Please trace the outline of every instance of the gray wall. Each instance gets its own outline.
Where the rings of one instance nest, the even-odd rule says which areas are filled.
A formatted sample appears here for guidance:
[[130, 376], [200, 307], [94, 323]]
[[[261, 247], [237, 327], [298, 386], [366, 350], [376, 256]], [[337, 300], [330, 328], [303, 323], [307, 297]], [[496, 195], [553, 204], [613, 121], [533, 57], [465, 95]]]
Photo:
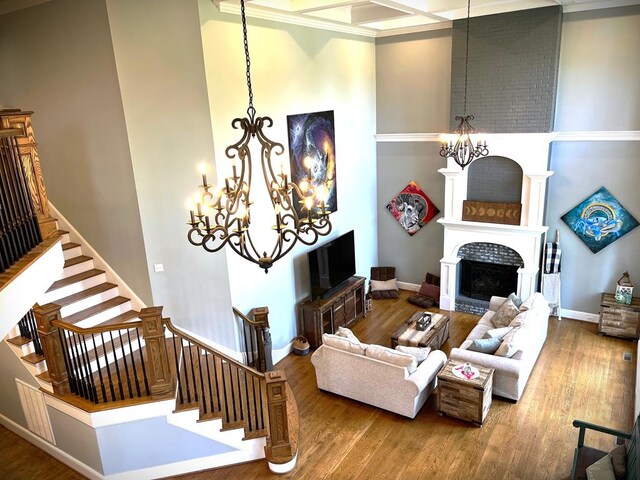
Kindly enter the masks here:
[[473, 18], [469, 21], [469, 40], [467, 108], [464, 113], [465, 58], [466, 46], [466, 19], [453, 22], [451, 108], [451, 129], [458, 125], [455, 115], [472, 114], [476, 118], [471, 124], [483, 132], [509, 133], [550, 132], [553, 126], [562, 15], [562, 6], [555, 6]]
[[20, 400], [15, 380], [19, 379], [34, 387], [39, 388], [39, 384], [27, 370], [25, 366], [21, 363], [6, 342], [0, 341], [0, 374], [0, 392], [2, 392], [0, 399], [0, 414], [19, 424], [27, 429], [27, 424]]
[[103, 0], [82, 1], [55, 0], [43, 4], [0, 16], [0, 47], [3, 59], [0, 81], [0, 104], [35, 111], [33, 121], [45, 182], [50, 200], [111, 266], [145, 302], [151, 302], [151, 293], [145, 258], [145, 252], [128, 142], [105, 4]]
[[101, 459], [101, 454], [95, 429], [51, 407], [47, 407], [48, 412], [57, 447], [79, 461], [99, 472], [105, 473]]
[[[638, 142], [618, 142], [557, 142], [553, 144], [550, 167], [555, 173], [549, 181], [546, 221], [552, 235], [559, 228], [563, 252], [562, 275], [562, 307], [574, 310], [598, 313], [601, 291], [615, 292], [615, 283], [624, 271], [628, 270], [636, 286], [640, 286], [640, 259], [638, 255], [639, 227], [596, 254], [592, 253], [572, 231], [560, 220], [561, 216], [600, 187], [605, 186], [636, 219], [640, 219], [640, 204]], [[556, 130], [640, 130], [640, 61], [640, 6], [568, 14], [564, 16], [563, 35], [561, 48]]]
[[[637, 159], [637, 142], [575, 143], [556, 142], [550, 156], [550, 169], [556, 172], [549, 182], [546, 218], [551, 234], [560, 228], [565, 256], [563, 260], [562, 291], [563, 309], [595, 313], [599, 311], [599, 298], [602, 291], [612, 291], [621, 273], [627, 269], [638, 285], [640, 274], [637, 252], [640, 227], [594, 256], [558, 218], [602, 185], [606, 186], [636, 218], [640, 218], [640, 200], [636, 181], [640, 176], [640, 164]], [[640, 130], [640, 62], [640, 6], [567, 14], [563, 16], [558, 79], [555, 130], [596, 130], [611, 131]], [[443, 101], [444, 88], [435, 88], [437, 78], [451, 79], [450, 64], [441, 62], [451, 51], [451, 30], [403, 37], [393, 37], [377, 42], [376, 60], [378, 133], [449, 132], [448, 97]], [[434, 170], [445, 165], [439, 162], [437, 143], [378, 143], [378, 174], [379, 262], [399, 266], [399, 280], [419, 283], [423, 268], [437, 267], [442, 254], [442, 231], [438, 225], [430, 223], [413, 237], [408, 237], [398, 226], [391, 223], [384, 207], [391, 197], [412, 179], [418, 182], [442, 211], [444, 178]], [[430, 115], [425, 115], [424, 104], [437, 104], [438, 108], [429, 107]]]
[[[449, 29], [395, 37], [376, 39], [376, 99], [377, 133], [436, 132], [447, 132], [448, 128], [450, 90], [451, 34]], [[439, 276], [443, 245], [443, 229], [436, 221], [441, 215], [437, 216], [413, 236], [409, 236], [386, 209], [386, 204], [412, 181], [416, 182], [442, 212], [444, 208], [444, 178], [437, 170], [446, 166], [446, 160], [438, 155], [439, 147], [436, 143], [377, 143], [377, 193], [376, 210], [378, 217], [378, 265], [395, 266], [398, 280], [419, 284], [424, 280], [425, 273], [430, 272]]]
[[148, 265], [164, 264], [164, 272], [149, 272], [155, 303], [164, 306], [164, 314], [172, 318], [174, 323], [232, 349], [236, 347], [226, 260], [224, 253], [210, 254], [189, 244], [186, 237], [188, 216], [184, 200], [194, 194], [200, 179], [196, 169], [197, 163], [213, 159], [213, 141], [205, 77], [198, 5], [196, 1], [178, 2], [171, 0], [107, 0], [107, 7], [130, 148], [147, 255]]

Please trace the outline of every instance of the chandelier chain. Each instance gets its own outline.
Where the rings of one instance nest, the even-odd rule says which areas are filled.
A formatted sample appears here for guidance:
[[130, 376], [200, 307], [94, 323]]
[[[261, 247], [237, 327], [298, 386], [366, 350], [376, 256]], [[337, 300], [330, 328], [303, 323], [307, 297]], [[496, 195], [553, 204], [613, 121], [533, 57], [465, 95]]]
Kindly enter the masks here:
[[251, 115], [255, 110], [253, 104], [253, 95], [251, 77], [250, 69], [251, 65], [250, 58], [248, 43], [247, 30], [246, 20], [245, 5], [244, 0], [241, 0], [241, 16], [243, 32], [244, 50], [246, 62], [246, 79], [248, 91], [249, 99], [249, 106], [247, 111]]
[[470, 12], [470, 0], [468, 0], [467, 12], [466, 33], [466, 41], [465, 64], [465, 74], [464, 95], [464, 99], [463, 114], [466, 115], [467, 111], [467, 92], [468, 68], [469, 46], [469, 34]]

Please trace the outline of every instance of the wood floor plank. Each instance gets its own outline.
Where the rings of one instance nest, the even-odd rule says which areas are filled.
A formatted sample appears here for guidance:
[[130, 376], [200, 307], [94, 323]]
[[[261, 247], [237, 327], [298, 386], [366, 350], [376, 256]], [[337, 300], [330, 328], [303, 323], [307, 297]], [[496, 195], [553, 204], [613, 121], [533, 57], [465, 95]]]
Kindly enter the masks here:
[[[568, 479], [578, 432], [570, 423], [576, 418], [628, 431], [633, 422], [635, 363], [622, 361], [624, 351], [636, 352], [637, 345], [634, 341], [597, 336], [597, 325], [565, 319], [560, 322], [551, 318], [547, 340], [520, 401], [513, 403], [495, 397], [483, 428], [454, 418], [437, 416], [433, 394], [414, 420], [317, 389], [311, 355], [303, 356], [289, 355], [275, 367], [285, 371], [297, 402], [300, 415], [300, 450], [297, 468], [282, 479], [344, 479], [399, 478], [451, 480], [468, 479]], [[374, 310], [352, 327], [355, 333], [363, 342], [390, 345], [390, 335], [397, 326], [417, 309], [406, 302], [407, 292], [402, 292], [399, 300], [373, 300]], [[251, 463], [174, 477], [186, 480], [279, 478], [269, 472], [265, 461]], [[460, 344], [478, 320], [476, 316], [453, 312], [449, 340], [441, 348], [448, 354], [451, 348]], [[11, 453], [22, 441], [6, 442], [0, 441], [2, 451], [15, 461], [11, 468], [37, 468], [48, 473], [47, 462], [58, 462], [44, 454], [39, 456], [35, 465], [32, 457]], [[588, 433], [587, 443], [597, 448], [612, 449], [615, 442], [608, 436]], [[70, 470], [54, 476], [38, 478], [82, 478]], [[6, 472], [0, 463], [0, 478], [13, 478], [4, 476]]]

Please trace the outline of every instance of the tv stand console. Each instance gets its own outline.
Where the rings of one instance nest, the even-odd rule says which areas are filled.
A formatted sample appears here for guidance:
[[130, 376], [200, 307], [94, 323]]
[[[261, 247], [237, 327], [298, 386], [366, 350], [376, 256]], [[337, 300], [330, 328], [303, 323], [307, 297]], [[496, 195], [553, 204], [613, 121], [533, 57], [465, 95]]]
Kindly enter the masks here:
[[365, 315], [365, 277], [353, 276], [338, 289], [326, 298], [305, 301], [298, 305], [302, 321], [303, 334], [307, 339], [311, 347], [318, 348], [322, 343], [322, 333], [335, 333], [340, 326], [347, 327]]

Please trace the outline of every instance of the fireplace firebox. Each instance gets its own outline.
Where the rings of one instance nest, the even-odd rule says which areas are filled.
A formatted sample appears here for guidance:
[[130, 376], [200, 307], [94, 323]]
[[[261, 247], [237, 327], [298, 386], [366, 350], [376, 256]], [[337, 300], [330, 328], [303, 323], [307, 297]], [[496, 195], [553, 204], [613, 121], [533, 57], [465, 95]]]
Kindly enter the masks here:
[[460, 293], [470, 298], [488, 301], [493, 295], [506, 297], [517, 290], [518, 274], [519, 266], [488, 263], [471, 260], [462, 259], [460, 269]]

